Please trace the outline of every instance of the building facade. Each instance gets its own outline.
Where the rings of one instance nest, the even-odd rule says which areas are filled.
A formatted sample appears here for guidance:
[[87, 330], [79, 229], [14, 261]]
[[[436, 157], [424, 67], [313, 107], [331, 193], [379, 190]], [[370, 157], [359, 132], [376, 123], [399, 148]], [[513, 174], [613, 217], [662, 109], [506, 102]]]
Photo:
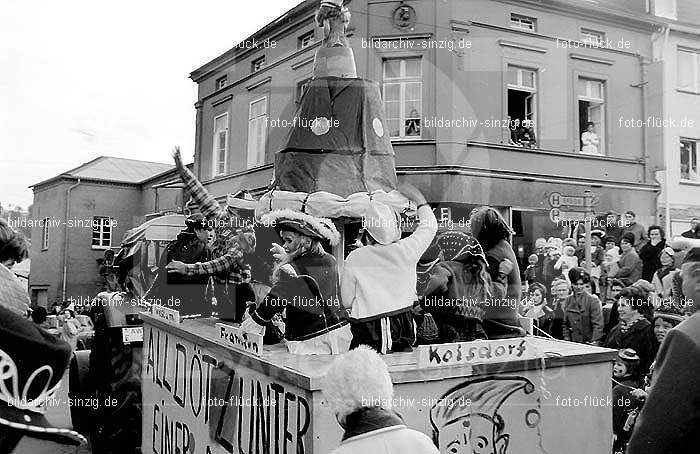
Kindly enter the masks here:
[[652, 74], [659, 92], [652, 104], [653, 110], [650, 114], [649, 120], [661, 119], [652, 128], [652, 139], [657, 147], [664, 150], [660, 160], [653, 164], [662, 189], [658, 202], [659, 217], [661, 222], [672, 235], [678, 235], [689, 229], [690, 219], [700, 218], [700, 170], [697, 163], [700, 158], [700, 3], [693, 0], [668, 1], [656, 5], [665, 7], [654, 13], [669, 20], [654, 35]]
[[173, 165], [108, 157], [100, 157], [74, 169], [32, 186], [33, 192], [31, 271], [29, 282], [29, 291], [33, 303], [45, 307], [68, 300], [80, 303], [88, 302], [103, 288], [99, 271], [106, 249], [118, 249], [125, 232], [155, 215], [182, 211], [184, 194]]
[[[413, 0], [403, 1], [355, 0], [349, 5], [352, 15], [350, 37], [359, 76], [379, 82], [382, 89], [387, 124], [396, 156], [397, 172], [423, 190], [441, 220], [459, 224], [474, 206], [489, 205], [499, 208], [516, 230], [515, 245], [523, 256], [528, 253], [536, 237], [558, 235], [563, 224], [551, 221], [558, 212], [564, 220], [579, 217], [578, 199], [570, 199], [571, 206], [562, 205], [560, 195], [582, 196], [585, 190], [592, 191], [595, 214], [633, 209], [642, 224], [656, 222], [659, 186], [650, 163], [663, 154], [663, 148], [649, 139], [650, 129], [633, 121], [645, 117], [653, 94], [649, 70], [653, 55], [653, 35], [666, 22], [649, 11], [649, 5], [633, 0], [596, 2], [507, 0]], [[226, 53], [190, 73], [198, 88], [195, 170], [215, 197], [242, 188], [262, 191], [272, 182], [274, 155], [284, 141], [284, 121], [290, 121], [312, 71], [314, 53], [323, 35], [312, 19], [318, 2], [306, 0]], [[518, 140], [524, 120], [530, 120], [528, 145]], [[596, 139], [594, 148], [582, 139], [590, 122]]]

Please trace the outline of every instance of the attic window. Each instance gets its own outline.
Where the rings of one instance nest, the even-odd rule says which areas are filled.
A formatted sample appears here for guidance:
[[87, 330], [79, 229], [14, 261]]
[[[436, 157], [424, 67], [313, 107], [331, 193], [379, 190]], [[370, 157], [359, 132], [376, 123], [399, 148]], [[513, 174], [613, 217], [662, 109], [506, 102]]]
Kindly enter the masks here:
[[531, 31], [536, 31], [537, 19], [532, 17], [511, 13], [510, 22], [511, 28], [522, 30]]
[[216, 88], [217, 90], [223, 88], [227, 85], [227, 77], [226, 75], [221, 77], [216, 80]]
[[264, 55], [260, 57], [255, 59], [251, 62], [251, 70], [252, 72], [256, 72], [260, 70], [265, 67], [266, 61], [265, 62], [265, 57]]
[[310, 31], [298, 37], [298, 49], [302, 49], [311, 45], [314, 41], [314, 32]]

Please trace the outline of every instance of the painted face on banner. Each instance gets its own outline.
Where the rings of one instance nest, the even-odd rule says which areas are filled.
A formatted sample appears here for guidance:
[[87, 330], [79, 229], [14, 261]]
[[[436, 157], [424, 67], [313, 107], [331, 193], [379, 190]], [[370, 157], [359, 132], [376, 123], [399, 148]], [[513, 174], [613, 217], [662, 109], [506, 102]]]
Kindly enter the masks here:
[[474, 415], [460, 420], [446, 426], [440, 430], [439, 441], [442, 453], [453, 454], [506, 454], [508, 445], [508, 435], [500, 435], [494, 443], [493, 436], [495, 429], [494, 424], [489, 418], [479, 415]]

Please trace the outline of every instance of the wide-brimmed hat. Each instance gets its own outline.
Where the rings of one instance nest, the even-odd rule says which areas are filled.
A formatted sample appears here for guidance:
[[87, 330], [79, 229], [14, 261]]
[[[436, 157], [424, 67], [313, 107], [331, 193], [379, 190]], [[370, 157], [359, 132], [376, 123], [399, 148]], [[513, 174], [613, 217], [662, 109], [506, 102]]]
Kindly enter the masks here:
[[679, 324], [686, 319], [682, 311], [675, 302], [671, 299], [662, 302], [658, 308], [654, 311], [653, 318], [654, 322], [658, 318], [665, 320], [673, 324], [674, 326]]
[[387, 205], [376, 201], [371, 201], [365, 213], [363, 220], [363, 227], [368, 234], [378, 243], [382, 245], [387, 245], [399, 240], [401, 238], [400, 219], [400, 215], [393, 209]]
[[59, 428], [50, 423], [44, 414], [48, 401], [52, 400], [71, 358], [71, 347], [66, 342], [56, 339], [53, 335], [38, 327], [33, 323], [5, 308], [0, 305], [0, 424], [20, 432], [24, 435], [65, 444], [79, 445], [88, 441], [82, 435], [68, 428]]
[[248, 210], [255, 210], [257, 203], [248, 190], [241, 190], [237, 192], [227, 195], [227, 206], [231, 208], [237, 209]]
[[278, 231], [286, 229], [292, 230], [306, 236], [320, 240], [327, 240], [333, 246], [337, 245], [340, 240], [340, 234], [331, 220], [326, 218], [312, 216], [308, 214], [290, 210], [286, 209], [283, 210], [274, 210], [261, 216], [260, 220], [262, 224], [268, 227], [273, 227]]

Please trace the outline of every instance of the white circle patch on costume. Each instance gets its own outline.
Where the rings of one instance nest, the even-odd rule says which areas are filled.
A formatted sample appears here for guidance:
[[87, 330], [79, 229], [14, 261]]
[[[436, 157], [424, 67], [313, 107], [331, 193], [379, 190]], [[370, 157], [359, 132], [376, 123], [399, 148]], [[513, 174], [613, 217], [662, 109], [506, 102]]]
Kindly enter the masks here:
[[374, 118], [372, 123], [373, 129], [375, 133], [378, 137], [383, 137], [384, 133], [384, 129], [381, 120], [377, 118]]
[[318, 136], [326, 134], [330, 129], [330, 121], [325, 117], [317, 117], [312, 121], [310, 128], [313, 133]]

